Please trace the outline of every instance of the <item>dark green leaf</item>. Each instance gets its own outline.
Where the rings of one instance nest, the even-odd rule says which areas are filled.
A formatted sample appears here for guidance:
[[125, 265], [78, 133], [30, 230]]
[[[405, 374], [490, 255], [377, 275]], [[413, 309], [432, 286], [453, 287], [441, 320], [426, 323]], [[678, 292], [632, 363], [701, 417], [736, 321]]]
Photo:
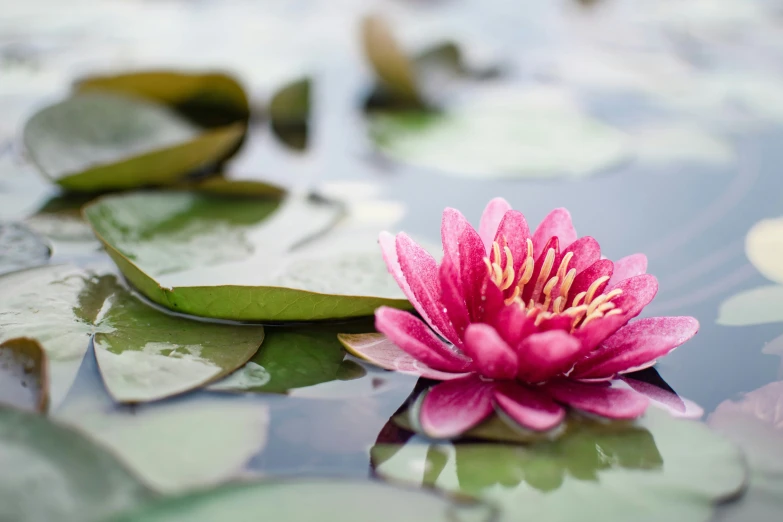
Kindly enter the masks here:
[[306, 78], [292, 82], [278, 90], [272, 98], [269, 107], [269, 112], [272, 129], [276, 137], [289, 147], [299, 150], [303, 150], [307, 147], [311, 99], [311, 81]]

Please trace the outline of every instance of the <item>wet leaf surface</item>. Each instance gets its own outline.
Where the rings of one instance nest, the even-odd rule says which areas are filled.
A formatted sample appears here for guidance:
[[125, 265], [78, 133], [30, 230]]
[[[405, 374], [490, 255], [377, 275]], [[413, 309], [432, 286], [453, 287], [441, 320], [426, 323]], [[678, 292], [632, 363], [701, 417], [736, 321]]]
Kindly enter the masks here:
[[51, 256], [51, 248], [42, 238], [27, 227], [17, 223], [0, 223], [0, 274], [33, 266], [45, 264]]
[[296, 522], [308, 520], [351, 522], [406, 520], [490, 522], [493, 518], [493, 510], [490, 506], [464, 501], [459, 503], [429, 492], [407, 489], [366, 481], [304, 479], [300, 480], [257, 482], [227, 486], [210, 492], [169, 499], [115, 519], [114, 522], [160, 522], [186, 519], [193, 522], [210, 521], [227, 517], [234, 522], [256, 521], [260, 513], [278, 522]]
[[203, 132], [165, 107], [142, 99], [95, 92], [76, 96], [41, 110], [28, 121], [24, 131], [24, 143], [33, 161], [45, 175], [67, 190], [89, 192], [153, 185], [172, 184], [197, 170], [214, 164], [236, 145], [243, 133], [243, 125], [233, 125]]
[[374, 468], [382, 478], [435, 487], [446, 491], [473, 494], [499, 503], [503, 511], [502, 520], [528, 519], [554, 521], [583, 519], [626, 520], [630, 512], [638, 520], [709, 520], [715, 503], [741, 492], [746, 476], [744, 461], [739, 449], [698, 422], [674, 419], [663, 411], [649, 410], [644, 418], [633, 425], [618, 423], [604, 424], [586, 420], [571, 424], [565, 435], [553, 441], [542, 441], [529, 445], [479, 444], [428, 444], [427, 439], [414, 437], [403, 446], [380, 440], [371, 451]]
[[45, 522], [55, 520], [66, 522], [99, 522], [114, 514], [139, 506], [151, 498], [151, 494], [135, 477], [130, 474], [116, 457], [78, 432], [54, 423], [41, 416], [0, 406], [0, 481], [0, 519], [5, 521], [26, 522]]
[[48, 362], [46, 354], [41, 346], [37, 341], [27, 338], [14, 338], [0, 344], [0, 403], [12, 406], [19, 409], [45, 413], [48, 408]]
[[[90, 337], [95, 334], [95, 351], [107, 389], [117, 401], [132, 402], [156, 400], [196, 388], [230, 373], [242, 365], [256, 352], [263, 339], [263, 328], [259, 326], [240, 326], [199, 323], [167, 315], [142, 303], [119, 284], [114, 275], [98, 275], [73, 267], [62, 265], [38, 268], [5, 275], [0, 280], [0, 340], [28, 336], [39, 341], [49, 357], [51, 372], [51, 393], [53, 405], [58, 406], [72, 384], [89, 344]], [[47, 295], [48, 299], [42, 302], [39, 295]]]
[[334, 319], [370, 315], [379, 305], [407, 306], [377, 251], [374, 237], [370, 240], [356, 233], [360, 224], [353, 224], [340, 203], [318, 197], [289, 196], [282, 200], [232, 197], [214, 194], [176, 191], [163, 193], [140, 193], [105, 197], [86, 207], [85, 214], [123, 274], [148, 298], [175, 311], [212, 318], [258, 321], [284, 321]]

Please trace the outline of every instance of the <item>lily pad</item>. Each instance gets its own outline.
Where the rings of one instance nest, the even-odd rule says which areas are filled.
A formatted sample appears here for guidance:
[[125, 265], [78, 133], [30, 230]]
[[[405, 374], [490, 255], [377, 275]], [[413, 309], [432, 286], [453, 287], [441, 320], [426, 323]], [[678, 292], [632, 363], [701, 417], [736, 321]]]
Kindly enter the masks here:
[[414, 437], [403, 446], [379, 442], [371, 451], [373, 465], [378, 474], [387, 479], [434, 487], [448, 492], [472, 494], [499, 504], [503, 511], [501, 520], [543, 520], [552, 521], [587, 520], [626, 521], [631, 513], [634, 520], [647, 521], [673, 520], [708, 521], [715, 503], [738, 494], [744, 486], [746, 473], [743, 456], [738, 449], [699, 422], [675, 419], [663, 411], [652, 409], [635, 424], [617, 423], [606, 424], [584, 420], [578, 425], [571, 425], [565, 435], [554, 440], [525, 445], [493, 444], [429, 444], [427, 439]]
[[493, 520], [494, 509], [487, 505], [463, 500], [459, 502], [429, 492], [395, 487], [376, 482], [339, 479], [301, 479], [284, 481], [270, 481], [231, 485], [213, 491], [166, 499], [134, 512], [115, 518], [113, 522], [158, 522], [187, 520], [191, 522], [230, 520], [234, 522], [257, 521], [261, 512], [264, 518], [278, 522], [295, 522], [315, 520], [322, 522], [351, 522], [413, 520], [425, 520], [429, 522], [463, 521], [488, 522]]
[[517, 91], [489, 91], [440, 113], [419, 111], [370, 114], [369, 119], [370, 138], [383, 153], [401, 162], [466, 177], [489, 178], [582, 178], [608, 169], [629, 158], [628, 142], [624, 133], [588, 116], [570, 96], [557, 90], [540, 88]]
[[228, 374], [244, 364], [257, 350], [263, 339], [263, 328], [201, 323], [164, 314], [142, 303], [121, 286], [113, 275], [97, 275], [71, 266], [48, 266], [0, 276], [0, 340], [28, 336], [40, 341], [51, 363], [51, 393], [53, 405], [59, 405], [72, 383], [88, 347], [90, 337], [95, 334], [95, 349], [106, 387], [117, 401], [134, 402], [155, 400], [194, 389]]
[[744, 451], [749, 463], [751, 473], [748, 493], [739, 503], [728, 507], [726, 520], [775, 520], [783, 508], [783, 382], [774, 382], [746, 394], [738, 401], [723, 401], [708, 418], [709, 425], [739, 445]]
[[46, 522], [55, 520], [65, 522], [97, 522], [117, 513], [139, 506], [151, 498], [150, 492], [109, 452], [75, 431], [52, 422], [38, 415], [0, 407], [0, 482], [0, 520], [20, 522]]
[[304, 150], [308, 142], [309, 121], [311, 106], [311, 82], [307, 77], [290, 83], [276, 92], [270, 101], [269, 114], [274, 135], [288, 147], [298, 150]]
[[85, 207], [85, 215], [112, 258], [126, 277], [149, 299], [170, 309], [189, 314], [214, 318], [250, 321], [288, 321], [334, 319], [371, 315], [380, 305], [403, 307], [409, 306], [390, 276], [378, 252], [376, 241], [351, 235], [357, 228], [343, 225], [351, 222], [340, 203], [318, 197], [290, 196], [282, 200], [269, 198], [239, 197], [188, 191], [173, 191], [164, 193], [141, 193], [106, 196]]
[[219, 127], [238, 122], [247, 122], [250, 112], [247, 95], [237, 80], [228, 75], [216, 72], [198, 73], [158, 70], [160, 71], [140, 71], [114, 75], [89, 77], [78, 81], [75, 86], [77, 92], [106, 91], [149, 99], [170, 106], [177, 112], [197, 125], [209, 128]]
[[[337, 334], [344, 326], [306, 326], [287, 328], [267, 328], [264, 344], [246, 365], [222, 381], [211, 385], [209, 389], [219, 391], [276, 393], [287, 393], [291, 390], [308, 387], [337, 380], [352, 380], [364, 376], [366, 372], [361, 366], [350, 360], [345, 360], [345, 354], [340, 343], [337, 339]], [[363, 323], [358, 329], [363, 330], [368, 327]]]
[[779, 260], [783, 250], [783, 218], [763, 219], [754, 225], [746, 236], [745, 253], [752, 265], [767, 278], [776, 283], [757, 287], [743, 291], [729, 297], [721, 303], [717, 322], [722, 325], [733, 326], [755, 325], [783, 321], [783, 272]]
[[0, 274], [46, 263], [51, 255], [51, 250], [48, 244], [39, 236], [27, 227], [17, 223], [0, 223]]
[[60, 244], [67, 244], [75, 249], [79, 249], [83, 252], [100, 248], [100, 244], [95, 238], [91, 228], [84, 220], [81, 214], [81, 207], [92, 199], [91, 195], [77, 194], [67, 194], [53, 197], [48, 201], [33, 215], [26, 218], [24, 222], [26, 226], [53, 242], [58, 243], [54, 249], [59, 251]]
[[22, 409], [42, 412], [46, 412], [48, 405], [48, 361], [44, 350], [37, 341], [27, 338], [17, 338], [8, 340], [0, 344], [0, 402]]
[[238, 143], [244, 132], [244, 124], [235, 124], [208, 131], [201, 130], [164, 106], [143, 99], [96, 92], [79, 95], [41, 110], [28, 121], [25, 127], [23, 137], [31, 158], [43, 173], [67, 190], [89, 192], [130, 188], [149, 185], [169, 185], [196, 171], [213, 165]]

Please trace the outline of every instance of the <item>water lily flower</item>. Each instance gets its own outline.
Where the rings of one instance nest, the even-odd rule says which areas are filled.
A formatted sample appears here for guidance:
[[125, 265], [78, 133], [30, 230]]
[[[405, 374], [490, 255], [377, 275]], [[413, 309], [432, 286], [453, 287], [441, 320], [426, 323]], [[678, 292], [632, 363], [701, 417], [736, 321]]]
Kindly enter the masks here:
[[418, 409], [420, 427], [432, 437], [449, 438], [462, 434], [495, 413], [514, 426], [536, 431], [554, 430], [564, 420], [567, 407], [608, 419], [632, 419], [644, 414], [649, 398], [620, 382], [620, 375], [650, 367], [661, 357], [691, 338], [698, 331], [698, 321], [691, 317], [658, 317], [633, 320], [657, 293], [657, 279], [646, 273], [647, 257], [637, 253], [614, 262], [602, 258], [598, 242], [590, 236], [578, 238], [567, 209], [554, 209], [532, 233], [522, 213], [512, 209], [504, 199], [496, 198], [487, 205], [477, 231], [457, 209], [445, 209], [442, 224], [443, 261], [439, 263], [405, 233], [379, 236], [386, 265], [421, 318], [406, 311], [381, 306], [375, 313], [376, 327], [389, 342], [354, 353], [385, 368], [400, 369], [442, 381], [427, 392]]

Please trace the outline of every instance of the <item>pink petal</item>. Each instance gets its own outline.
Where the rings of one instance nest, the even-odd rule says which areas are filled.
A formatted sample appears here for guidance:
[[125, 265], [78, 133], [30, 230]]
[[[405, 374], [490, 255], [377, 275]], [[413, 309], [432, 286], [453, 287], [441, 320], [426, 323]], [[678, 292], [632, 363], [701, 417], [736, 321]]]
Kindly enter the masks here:
[[643, 309], [648, 304], [652, 301], [656, 294], [658, 289], [658, 284], [657, 280], [654, 276], [647, 274], [640, 275], [631, 277], [620, 282], [608, 290], [622, 289], [622, 294], [613, 300], [617, 308], [623, 309], [625, 320], [629, 320], [637, 316]]
[[628, 322], [628, 318], [623, 314], [619, 315], [615, 315], [607, 316], [593, 320], [586, 325], [580, 327], [572, 334], [582, 342], [582, 350], [580, 355], [584, 355], [595, 349], [605, 340]]
[[467, 328], [465, 338], [465, 353], [473, 359], [473, 369], [485, 377], [496, 379], [510, 379], [515, 377], [517, 370], [518, 359], [516, 354], [491, 326], [486, 324], [474, 323]]
[[[573, 302], [574, 297], [580, 293], [588, 290], [591, 285], [598, 279], [606, 276], [611, 277], [613, 273], [613, 261], [606, 259], [599, 259], [577, 275], [569, 291], [569, 303]], [[608, 282], [601, 285], [595, 295], [599, 295], [608, 284]]]
[[442, 228], [441, 232], [444, 251], [444, 260], [447, 259], [459, 268], [460, 279], [464, 298], [467, 305], [470, 319], [475, 322], [480, 313], [481, 291], [487, 271], [484, 261], [485, 253], [484, 245], [479, 235], [461, 213], [454, 209], [448, 208], [444, 210]]
[[494, 396], [495, 405], [509, 417], [524, 428], [536, 431], [548, 431], [561, 424], [565, 417], [565, 409], [553, 401], [546, 395], [516, 383], [502, 383], [495, 389]]
[[470, 361], [464, 355], [457, 352], [434, 335], [428, 326], [419, 319], [407, 312], [387, 307], [379, 307], [375, 313], [375, 325], [377, 330], [385, 334], [389, 339], [414, 358], [434, 369], [449, 372], [463, 372], [469, 367]]
[[647, 408], [649, 401], [646, 397], [630, 389], [617, 388], [611, 387], [606, 383], [590, 384], [567, 380], [561, 380], [548, 383], [542, 386], [543, 390], [556, 400], [577, 409], [600, 416], [613, 419], [632, 419], [641, 416]]
[[575, 355], [579, 353], [582, 345], [579, 340], [563, 330], [553, 330], [528, 336], [522, 343], [519, 349], [519, 363], [518, 378], [523, 381], [531, 383], [543, 382], [571, 368]]
[[704, 410], [698, 405], [692, 401], [680, 397], [676, 394], [649, 383], [631, 378], [623, 378], [624, 382], [637, 392], [643, 394], [651, 400], [651, 405], [659, 407], [666, 410], [673, 416], [678, 418], [693, 419], [698, 419], [703, 416]]
[[487, 205], [481, 217], [479, 228], [479, 234], [485, 246], [487, 256], [492, 251], [492, 244], [498, 231], [498, 227], [507, 211], [511, 211], [511, 206], [504, 198], [498, 197], [491, 200]]
[[593, 238], [589, 236], [585, 236], [576, 240], [569, 246], [565, 248], [562, 255], [572, 252], [573, 256], [568, 269], [576, 269], [577, 274], [580, 273], [600, 259], [601, 252], [599, 243]]
[[485, 273], [479, 300], [475, 304], [472, 316], [473, 322], [491, 322], [502, 310], [506, 308], [504, 294], [491, 279], [488, 273]]
[[382, 232], [379, 236], [379, 243], [381, 247], [383, 258], [387, 266], [388, 271], [392, 274], [395, 280], [415, 309], [429, 322], [429, 320], [424, 313], [422, 313], [420, 304], [411, 290], [402, 272], [397, 254], [396, 245], [396, 240], [394, 236], [387, 232]]
[[457, 345], [461, 343], [440, 300], [439, 275], [437, 263], [429, 253], [415, 242], [406, 233], [399, 233], [396, 238], [396, 245], [397, 257], [404, 277], [419, 306], [415, 308], [437, 333]]
[[385, 369], [423, 377], [436, 380], [449, 380], [464, 377], [470, 373], [450, 373], [437, 371], [423, 364], [401, 349], [384, 335], [376, 333], [368, 333], [366, 334], [339, 334], [338, 338], [348, 352], [357, 357]]
[[645, 274], [647, 269], [647, 259], [644, 254], [638, 253], [617, 260], [614, 264], [614, 272], [609, 282], [609, 287], [612, 287], [621, 281], [637, 275]]
[[[515, 276], [514, 284], [516, 283], [520, 274], [520, 270], [527, 256], [527, 241], [530, 236], [529, 228], [523, 214], [517, 211], [512, 210], [506, 213], [499, 225], [495, 239], [501, 246], [508, 246], [513, 258], [513, 268]], [[505, 261], [505, 252], [503, 252], [503, 258]]]
[[457, 437], [486, 419], [493, 412], [492, 401], [494, 383], [490, 381], [485, 381], [473, 374], [460, 379], [444, 382], [436, 385], [428, 391], [422, 403], [420, 413], [420, 425], [426, 434], [434, 438], [448, 438]]
[[658, 358], [668, 353], [695, 335], [699, 327], [698, 321], [691, 317], [658, 317], [642, 319], [623, 327], [604, 341], [601, 347], [579, 362], [570, 377], [580, 379], [599, 379], [613, 376], [617, 374], [640, 370], [653, 365]]
[[558, 208], [550, 212], [543, 220], [534, 232], [533, 237], [534, 251], [537, 256], [543, 251], [544, 247], [551, 237], [558, 237], [561, 248], [566, 248], [577, 239], [577, 235], [572, 223], [571, 216], [567, 209], [563, 208]]
[[462, 287], [459, 276], [459, 270], [450, 259], [444, 259], [440, 267], [439, 272], [441, 293], [440, 300], [444, 308], [460, 342], [455, 342], [456, 346], [463, 347], [461, 341], [464, 337], [464, 333], [470, 321], [469, 319], [467, 306], [462, 291]]
[[524, 338], [537, 331], [534, 318], [528, 317], [525, 311], [515, 304], [513, 304], [503, 308], [492, 320], [492, 325], [498, 333], [506, 342], [511, 348], [517, 348]]

